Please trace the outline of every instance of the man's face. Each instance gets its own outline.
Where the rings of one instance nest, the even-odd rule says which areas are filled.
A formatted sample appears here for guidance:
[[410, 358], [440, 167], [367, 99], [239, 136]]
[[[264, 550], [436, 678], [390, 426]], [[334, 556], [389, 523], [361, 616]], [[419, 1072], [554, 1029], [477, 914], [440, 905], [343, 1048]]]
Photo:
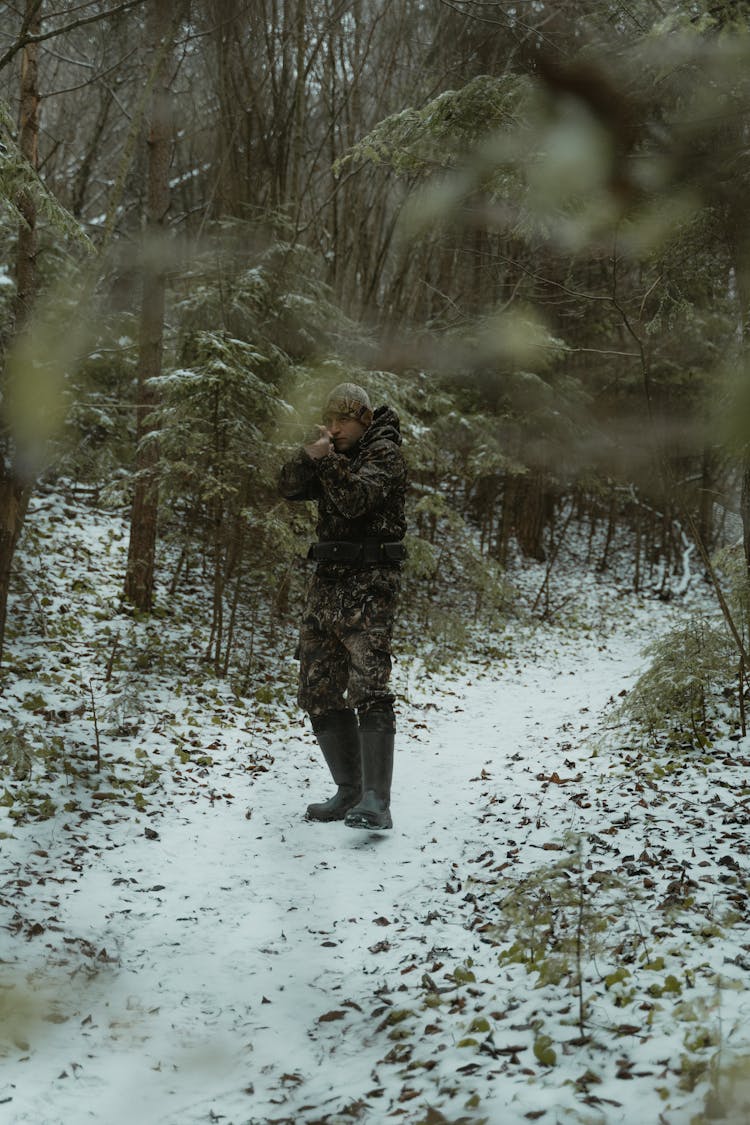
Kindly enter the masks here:
[[357, 420], [341, 414], [329, 414], [324, 418], [324, 422], [331, 436], [336, 452], [343, 453], [351, 449], [360, 439], [366, 431], [367, 427]]

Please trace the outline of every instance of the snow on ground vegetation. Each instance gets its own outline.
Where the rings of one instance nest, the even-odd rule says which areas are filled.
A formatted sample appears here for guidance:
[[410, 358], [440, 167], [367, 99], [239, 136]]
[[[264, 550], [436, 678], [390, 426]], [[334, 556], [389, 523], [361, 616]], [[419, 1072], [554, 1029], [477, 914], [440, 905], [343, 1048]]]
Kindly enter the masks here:
[[[121, 613], [120, 587], [126, 541], [122, 520], [59, 491], [38, 496], [23, 550], [2, 702], [7, 765], [2, 789], [0, 937], [0, 1121], [49, 1125], [221, 1122], [233, 1125], [399, 1121], [414, 1123], [666, 1123], [749, 1119], [750, 1057], [745, 984], [750, 965], [746, 883], [749, 748], [729, 727], [701, 750], [638, 740], [614, 710], [642, 666], [642, 644], [685, 615], [684, 605], [636, 598], [572, 569], [555, 575], [555, 597], [566, 613], [564, 629], [517, 619], [458, 670], [437, 672], [415, 658], [398, 662], [400, 724], [391, 833], [370, 834], [302, 820], [305, 805], [330, 790], [324, 765], [294, 706], [290, 639], [260, 628], [250, 697], [205, 671], [205, 607], [185, 588], [150, 622]], [[542, 564], [520, 574], [520, 600], [529, 600], [546, 573]]]

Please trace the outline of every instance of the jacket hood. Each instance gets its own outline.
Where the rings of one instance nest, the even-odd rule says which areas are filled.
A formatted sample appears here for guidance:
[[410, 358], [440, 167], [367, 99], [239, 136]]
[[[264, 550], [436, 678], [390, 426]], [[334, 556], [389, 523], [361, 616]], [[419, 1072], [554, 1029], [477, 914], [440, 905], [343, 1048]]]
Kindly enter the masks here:
[[399, 445], [403, 442], [400, 430], [400, 421], [396, 412], [390, 406], [384, 405], [377, 408], [373, 414], [373, 420], [358, 444], [359, 448], [364, 448], [376, 441], [387, 440]]

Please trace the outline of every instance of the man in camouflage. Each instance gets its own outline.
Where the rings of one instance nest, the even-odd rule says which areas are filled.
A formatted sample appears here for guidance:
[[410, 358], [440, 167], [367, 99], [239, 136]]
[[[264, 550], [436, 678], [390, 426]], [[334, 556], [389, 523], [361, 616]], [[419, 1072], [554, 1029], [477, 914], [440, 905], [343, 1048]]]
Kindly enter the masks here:
[[308, 553], [318, 563], [309, 588], [300, 631], [299, 704], [310, 716], [312, 726], [338, 790], [330, 800], [308, 806], [307, 818], [319, 821], [344, 820], [349, 827], [383, 829], [392, 827], [390, 800], [395, 728], [394, 698], [389, 690], [392, 630], [404, 555], [406, 471], [397, 414], [385, 405], [373, 411], [366, 391], [352, 383], [342, 383], [330, 392], [317, 438], [309, 441], [281, 468], [280, 491], [288, 500], [318, 502], [318, 541]]

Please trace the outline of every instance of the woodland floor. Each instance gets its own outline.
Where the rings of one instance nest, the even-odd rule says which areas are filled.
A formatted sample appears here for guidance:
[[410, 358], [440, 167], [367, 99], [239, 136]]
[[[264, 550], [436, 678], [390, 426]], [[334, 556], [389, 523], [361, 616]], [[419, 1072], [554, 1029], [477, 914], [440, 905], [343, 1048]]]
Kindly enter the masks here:
[[[313, 738], [295, 716], [285, 671], [263, 705], [237, 697], [225, 682], [199, 683], [169, 668], [163, 645], [190, 650], [195, 628], [187, 607], [155, 626], [123, 621], [120, 653], [135, 633], [150, 662], [127, 667], [113, 654], [113, 621], [124, 539], [117, 520], [55, 496], [47, 498], [27, 553], [2, 707], [9, 724], [24, 718], [25, 741], [38, 750], [29, 776], [5, 780], [0, 861], [0, 1121], [55, 1125], [101, 1122], [340, 1125], [345, 1122], [630, 1123], [681, 1125], [726, 1111], [725, 1121], [745, 1122], [750, 1102], [750, 1030], [745, 989], [750, 962], [746, 872], [750, 747], [727, 737], [704, 749], [674, 752], [636, 744], [613, 710], [643, 664], [642, 646], [687, 610], [588, 586], [571, 573], [580, 601], [579, 624], [565, 629], [519, 624], [498, 640], [497, 657], [450, 674], [428, 674], [416, 660], [399, 664], [400, 726], [390, 833], [372, 834], [304, 822], [304, 807], [329, 787]], [[95, 768], [95, 710], [102, 762]], [[64, 548], [54, 529], [66, 523]]]

